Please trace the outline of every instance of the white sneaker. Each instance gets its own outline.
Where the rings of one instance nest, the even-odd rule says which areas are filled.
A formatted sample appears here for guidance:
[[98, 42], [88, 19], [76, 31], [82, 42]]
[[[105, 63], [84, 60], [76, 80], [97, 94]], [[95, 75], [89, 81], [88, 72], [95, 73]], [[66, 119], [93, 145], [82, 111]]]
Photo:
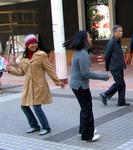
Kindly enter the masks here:
[[100, 136], [101, 135], [94, 135], [94, 137], [90, 140], [87, 141], [90, 142], [95, 142], [95, 141], [99, 140]]
[[39, 134], [40, 135], [45, 135], [51, 132], [50, 130], [46, 130], [44, 129], [40, 131]]
[[39, 126], [38, 128], [31, 128], [26, 131], [26, 133], [32, 133], [37, 131], [41, 131], [40, 130]]
[[94, 137], [90, 140], [82, 140], [82, 143], [89, 142], [94, 142], [98, 140], [99, 140], [100, 136], [101, 135], [94, 135]]
[[95, 134], [98, 132], [96, 128], [94, 131], [94, 135]]

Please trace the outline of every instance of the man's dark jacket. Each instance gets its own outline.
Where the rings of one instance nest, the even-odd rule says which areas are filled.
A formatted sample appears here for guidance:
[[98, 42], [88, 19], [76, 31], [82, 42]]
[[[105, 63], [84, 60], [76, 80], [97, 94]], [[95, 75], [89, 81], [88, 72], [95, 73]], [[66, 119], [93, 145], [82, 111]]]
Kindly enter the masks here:
[[133, 51], [133, 36], [132, 34], [131, 40], [130, 49], [132, 53]]
[[112, 39], [110, 39], [106, 47], [105, 52], [105, 67], [107, 71], [112, 70], [122, 70], [126, 68], [126, 66], [123, 54], [121, 47], [121, 43], [119, 39], [116, 39], [113, 35]]

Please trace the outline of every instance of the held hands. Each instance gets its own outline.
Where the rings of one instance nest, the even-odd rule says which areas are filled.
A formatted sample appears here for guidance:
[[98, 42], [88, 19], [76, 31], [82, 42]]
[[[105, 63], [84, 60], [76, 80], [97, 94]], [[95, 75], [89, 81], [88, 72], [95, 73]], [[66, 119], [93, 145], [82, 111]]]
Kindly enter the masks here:
[[65, 85], [62, 81], [61, 88], [63, 88], [64, 90], [65, 86]]
[[65, 88], [65, 87], [68, 83], [68, 79], [60, 79], [61, 83], [62, 81], [61, 88]]
[[11, 72], [11, 67], [12, 66], [8, 65], [6, 66], [6, 70], [8, 73]]

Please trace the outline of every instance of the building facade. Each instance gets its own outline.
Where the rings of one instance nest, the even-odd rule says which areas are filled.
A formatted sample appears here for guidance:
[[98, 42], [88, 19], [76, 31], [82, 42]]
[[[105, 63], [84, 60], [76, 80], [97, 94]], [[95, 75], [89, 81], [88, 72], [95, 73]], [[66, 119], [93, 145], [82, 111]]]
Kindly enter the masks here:
[[[18, 10], [25, 9], [32, 9], [37, 10], [37, 12], [36, 21], [39, 25], [36, 31], [39, 35], [39, 37], [40, 47], [46, 50], [47, 51], [53, 50], [54, 49], [52, 27], [52, 22], [51, 5], [50, 0], [38, 0], [36, 1], [32, 1], [23, 3], [19, 3], [10, 5], [2, 6], [0, 7], [0, 11], [7, 10], [20, 9]], [[65, 35], [65, 39], [67, 39], [79, 30], [82, 30], [87, 29], [87, 24], [90, 20], [87, 20], [87, 9], [86, 5], [89, 0], [63, 0], [63, 7], [64, 23]], [[107, 23], [106, 27], [110, 28], [110, 34], [112, 28], [114, 24], [119, 24], [123, 26], [124, 30], [124, 37], [126, 38], [130, 38], [133, 33], [133, 22], [131, 16], [132, 11], [133, 1], [129, 0], [124, 1], [118, 0], [108, 0], [109, 20], [109, 26]], [[29, 27], [25, 29], [19, 28], [16, 29], [14, 34], [18, 34], [18, 35], [22, 34], [26, 34], [32, 32]], [[4, 36], [8, 36], [6, 35], [2, 35], [0, 36], [1, 40]], [[22, 18], [18, 16], [18, 20]]]

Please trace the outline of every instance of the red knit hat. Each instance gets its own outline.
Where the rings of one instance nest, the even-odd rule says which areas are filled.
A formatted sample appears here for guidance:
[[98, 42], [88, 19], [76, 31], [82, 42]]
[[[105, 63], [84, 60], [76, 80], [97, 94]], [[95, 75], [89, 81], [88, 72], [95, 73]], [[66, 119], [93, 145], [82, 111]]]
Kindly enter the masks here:
[[37, 43], [38, 43], [38, 41], [35, 35], [31, 34], [29, 35], [27, 35], [25, 39], [25, 44], [27, 48], [30, 44]]

